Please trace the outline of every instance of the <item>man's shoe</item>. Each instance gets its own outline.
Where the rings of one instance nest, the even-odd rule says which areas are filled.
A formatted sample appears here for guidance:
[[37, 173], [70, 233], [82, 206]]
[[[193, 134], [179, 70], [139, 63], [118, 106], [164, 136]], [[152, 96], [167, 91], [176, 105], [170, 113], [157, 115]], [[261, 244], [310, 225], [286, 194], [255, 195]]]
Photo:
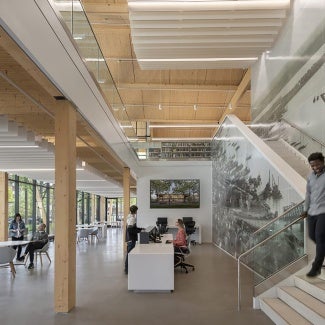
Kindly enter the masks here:
[[30, 263], [28, 267], [28, 269], [33, 269], [34, 268], [34, 264], [32, 263]]
[[312, 269], [305, 275], [308, 277], [314, 277], [318, 276], [321, 272], [321, 270], [319, 269], [315, 270], [317, 269]]
[[17, 261], [24, 261], [25, 259], [25, 257], [23, 256], [18, 258], [17, 257]]

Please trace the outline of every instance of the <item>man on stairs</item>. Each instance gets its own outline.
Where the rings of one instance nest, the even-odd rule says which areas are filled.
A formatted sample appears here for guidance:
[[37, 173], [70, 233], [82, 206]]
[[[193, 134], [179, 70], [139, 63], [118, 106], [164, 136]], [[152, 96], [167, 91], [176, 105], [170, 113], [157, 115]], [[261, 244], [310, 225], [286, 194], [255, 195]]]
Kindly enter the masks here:
[[307, 274], [308, 277], [315, 277], [320, 274], [324, 259], [325, 253], [325, 178], [324, 157], [322, 153], [318, 152], [312, 154], [307, 158], [312, 169], [312, 171], [307, 179], [305, 203], [304, 211], [301, 217], [307, 217], [309, 237], [316, 243], [316, 256], [311, 269]]

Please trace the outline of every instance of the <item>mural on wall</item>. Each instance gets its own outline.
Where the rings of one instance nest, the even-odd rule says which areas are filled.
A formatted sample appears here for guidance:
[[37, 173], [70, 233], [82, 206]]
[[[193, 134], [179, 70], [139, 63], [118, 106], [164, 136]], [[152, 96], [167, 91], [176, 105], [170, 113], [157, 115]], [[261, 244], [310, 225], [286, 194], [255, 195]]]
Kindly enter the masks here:
[[227, 118], [212, 143], [212, 174], [213, 230], [213, 242], [231, 254], [237, 256], [248, 249], [251, 245], [251, 234], [274, 218], [282, 214], [291, 207], [299, 203], [302, 199], [298, 194], [250, 142], [239, 131]]

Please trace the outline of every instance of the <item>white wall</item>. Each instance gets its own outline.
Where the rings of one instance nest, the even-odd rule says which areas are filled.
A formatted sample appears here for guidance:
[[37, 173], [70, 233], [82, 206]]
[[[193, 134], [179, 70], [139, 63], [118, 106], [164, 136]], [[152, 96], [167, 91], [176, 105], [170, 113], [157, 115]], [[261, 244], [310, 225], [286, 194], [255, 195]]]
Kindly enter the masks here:
[[[138, 221], [137, 223], [139, 227], [145, 227], [156, 223], [157, 217], [168, 217], [168, 223], [174, 225], [176, 220], [185, 216], [192, 217], [201, 228], [202, 234], [202, 242], [212, 242], [212, 199], [211, 191], [212, 193], [211, 162], [203, 162], [160, 162], [158, 167], [149, 166], [142, 169], [142, 174], [137, 181], [137, 204], [139, 208], [138, 213]], [[150, 180], [153, 179], [200, 179], [200, 208], [192, 209], [150, 209]]]

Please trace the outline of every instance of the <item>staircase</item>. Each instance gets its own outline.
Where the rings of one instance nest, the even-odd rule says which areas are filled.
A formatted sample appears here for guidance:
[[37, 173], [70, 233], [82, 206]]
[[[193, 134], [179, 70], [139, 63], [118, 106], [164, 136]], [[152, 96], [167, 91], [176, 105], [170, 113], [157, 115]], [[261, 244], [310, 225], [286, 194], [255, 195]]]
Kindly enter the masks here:
[[[276, 298], [260, 298], [260, 306], [262, 311], [276, 324], [282, 324], [303, 325], [308, 324], [321, 325], [325, 325], [325, 269], [323, 268], [322, 273], [319, 277], [313, 278], [309, 278], [304, 275], [293, 275], [293, 281], [294, 285], [290, 286], [280, 286], [276, 288]], [[306, 179], [311, 170], [308, 163], [307, 159], [300, 154], [297, 150], [292, 147], [283, 140], [278, 140], [274, 141], [265, 141], [266, 144], [302, 176]]]
[[302, 154], [283, 140], [278, 140], [272, 141], [268, 140], [264, 142], [276, 153], [284, 160], [299, 174], [304, 178], [306, 179], [311, 170], [309, 166], [308, 161]]
[[260, 301], [261, 310], [276, 324], [281, 324], [303, 325], [308, 324], [321, 325], [325, 325], [325, 276], [321, 275], [315, 278], [308, 278], [304, 275], [294, 275], [294, 286], [281, 286], [277, 288], [277, 298], [261, 298]]

